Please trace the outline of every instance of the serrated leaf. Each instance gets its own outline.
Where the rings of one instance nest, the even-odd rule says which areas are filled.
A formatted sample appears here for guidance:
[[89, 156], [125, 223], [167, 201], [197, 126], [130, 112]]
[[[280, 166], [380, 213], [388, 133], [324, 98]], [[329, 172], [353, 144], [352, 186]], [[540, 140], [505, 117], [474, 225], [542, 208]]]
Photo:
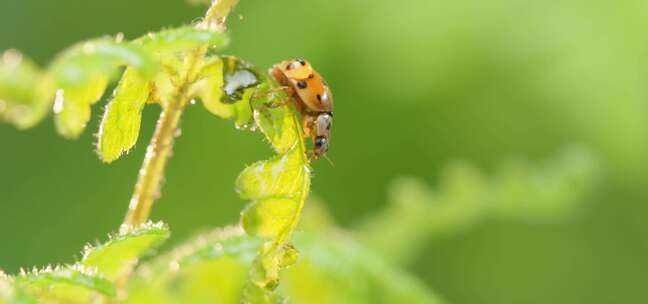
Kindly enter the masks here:
[[29, 59], [25, 57], [19, 52], [15, 50], [7, 50], [0, 57], [0, 120], [10, 123], [20, 129], [25, 129], [31, 127], [40, 121], [50, 109], [54, 94], [54, 87], [51, 80], [43, 75], [40, 69]]
[[[310, 177], [309, 160], [306, 155], [301, 124], [297, 123], [298, 115], [285, 94], [272, 79], [255, 76], [263, 82], [250, 87], [246, 76], [238, 75], [236, 71], [254, 70], [236, 57], [228, 57], [224, 64], [224, 91], [221, 101], [226, 104], [237, 99], [241, 91], [245, 94], [255, 89], [249, 98], [249, 107], [254, 110], [254, 116], [256, 124], [279, 154], [270, 160], [258, 162], [246, 168], [237, 179], [236, 188], [241, 198], [253, 200], [242, 213], [241, 223], [248, 234], [265, 238], [265, 242], [251, 269], [243, 294], [243, 303], [277, 303], [283, 301], [273, 290], [279, 285], [279, 271], [294, 262], [297, 252], [290, 244], [291, 236], [299, 220], [302, 208], [310, 188]], [[232, 81], [232, 88], [227, 89], [228, 81]], [[242, 101], [248, 101], [245, 96]]]
[[149, 82], [141, 76], [139, 72], [132, 68], [128, 68], [125, 72], [115, 92], [115, 96], [106, 108], [99, 130], [98, 141], [98, 152], [101, 159], [105, 162], [111, 162], [119, 158], [122, 154], [132, 148], [136, 144], [140, 129], [142, 111], [148, 99], [150, 90]]
[[309, 184], [310, 170], [307, 165], [306, 158], [300, 145], [295, 145], [292, 149], [269, 160], [255, 163], [244, 169], [239, 176], [236, 182], [236, 188], [242, 199], [259, 199], [285, 197], [294, 199], [304, 197], [307, 193]]
[[53, 269], [35, 270], [31, 272], [22, 274], [14, 278], [14, 284], [15, 292], [13, 302], [22, 303], [26, 302], [28, 303], [35, 299], [40, 303], [87, 303], [92, 299], [100, 295], [108, 297], [114, 297], [116, 292], [114, 287], [111, 282], [95, 274], [90, 270], [79, 265], [59, 267]]
[[296, 145], [293, 149], [268, 161], [259, 162], [248, 167], [241, 173], [236, 183], [237, 190], [242, 198], [254, 200], [242, 213], [242, 223], [248, 233], [265, 237], [279, 237], [282, 231], [287, 229], [296, 221], [299, 214], [303, 198], [308, 194], [310, 179], [310, 173], [308, 167], [304, 163], [304, 155], [300, 147]]
[[128, 229], [110, 237], [109, 241], [101, 245], [94, 247], [86, 247], [81, 264], [87, 267], [96, 268], [98, 272], [110, 280], [115, 280], [128, 273], [139, 258], [148, 253], [158, 246], [168, 238], [170, 233], [167, 227], [160, 223], [155, 224], [151, 223], [147, 223], [136, 228]]
[[229, 37], [225, 33], [196, 28], [193, 26], [185, 26], [179, 28], [160, 31], [161, 32], [150, 33], [134, 41], [133, 43], [154, 52], [182, 52], [192, 50], [205, 45], [218, 49], [226, 46], [229, 42]]

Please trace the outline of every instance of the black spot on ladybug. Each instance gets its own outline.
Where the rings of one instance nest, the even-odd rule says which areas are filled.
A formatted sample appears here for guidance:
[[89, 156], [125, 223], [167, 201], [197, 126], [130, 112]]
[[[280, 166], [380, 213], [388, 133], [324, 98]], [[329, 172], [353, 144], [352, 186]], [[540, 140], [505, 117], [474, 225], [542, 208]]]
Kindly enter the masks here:
[[321, 102], [321, 95], [319, 94], [317, 94], [316, 97], [318, 100], [319, 101]]
[[298, 59], [295, 61], [299, 62], [303, 67], [304, 65], [305, 67], [306, 63], [304, 59]]
[[313, 79], [314, 77], [314, 73], [311, 73], [308, 78], [309, 79]]
[[303, 89], [307, 88], [307, 83], [304, 81], [302, 80], [297, 82], [297, 87], [301, 89]]
[[286, 70], [291, 70], [293, 68], [293, 64], [291, 63], [286, 66]]

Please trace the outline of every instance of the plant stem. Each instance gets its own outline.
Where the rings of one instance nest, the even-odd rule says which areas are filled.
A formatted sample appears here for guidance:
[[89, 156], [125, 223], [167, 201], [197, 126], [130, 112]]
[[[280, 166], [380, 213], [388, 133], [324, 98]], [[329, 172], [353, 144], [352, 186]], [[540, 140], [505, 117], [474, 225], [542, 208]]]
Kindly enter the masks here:
[[[123, 223], [125, 227], [133, 227], [145, 223], [148, 219], [152, 205], [156, 199], [160, 197], [161, 186], [164, 180], [164, 170], [171, 155], [175, 137], [180, 133], [178, 127], [183, 110], [189, 100], [187, 92], [190, 86], [196, 79], [196, 67], [207, 51], [207, 46], [197, 48], [194, 52], [188, 53], [181, 70], [176, 92], [172, 100], [167, 101], [161, 113], [152, 139], [148, 146], [145, 158], [139, 173], [138, 180], [132, 197], [130, 201], [128, 211]], [[239, 0], [214, 0], [203, 21], [196, 27], [218, 31], [225, 31], [225, 20]]]
[[129, 208], [124, 223], [130, 226], [136, 226], [145, 222], [148, 218], [153, 203], [160, 195], [161, 186], [164, 180], [164, 170], [171, 154], [175, 136], [179, 130], [178, 127], [184, 106], [182, 99], [175, 102], [170, 102], [167, 108], [162, 111], [158, 120], [154, 135], [148, 146], [145, 158], [141, 168], [135, 190], [130, 201]]
[[202, 47], [193, 52], [189, 53], [185, 59], [179, 83], [173, 98], [165, 104], [158, 120], [154, 134], [148, 146], [144, 161], [140, 170], [136, 186], [129, 204], [129, 208], [123, 224], [127, 227], [139, 226], [147, 221], [154, 201], [160, 197], [161, 186], [164, 181], [164, 170], [171, 155], [174, 142], [179, 133], [180, 118], [185, 107], [188, 102], [187, 91], [190, 85], [195, 81], [196, 63], [200, 61], [206, 52], [207, 47]]

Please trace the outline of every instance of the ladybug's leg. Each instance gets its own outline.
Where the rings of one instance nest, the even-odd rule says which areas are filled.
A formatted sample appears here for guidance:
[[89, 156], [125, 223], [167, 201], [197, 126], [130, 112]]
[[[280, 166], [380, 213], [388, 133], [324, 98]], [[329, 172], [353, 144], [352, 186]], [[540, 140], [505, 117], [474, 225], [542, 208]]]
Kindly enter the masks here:
[[[304, 138], [311, 138], [313, 144], [316, 137], [315, 126], [316, 116], [311, 113], [306, 112], [302, 112], [302, 128], [304, 132]], [[308, 159], [313, 160], [317, 159], [317, 158], [313, 150], [310, 150], [306, 152]]]
[[304, 136], [314, 138], [316, 136], [314, 128], [314, 125], [316, 117], [310, 113], [302, 112], [302, 127], [304, 132]]

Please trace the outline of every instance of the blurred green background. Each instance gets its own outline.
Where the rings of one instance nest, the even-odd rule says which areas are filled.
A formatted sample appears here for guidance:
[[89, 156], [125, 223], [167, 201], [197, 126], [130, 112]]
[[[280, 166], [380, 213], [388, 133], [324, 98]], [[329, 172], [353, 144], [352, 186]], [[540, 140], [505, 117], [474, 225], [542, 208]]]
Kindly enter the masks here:
[[[265, 68], [278, 61], [294, 57], [308, 58], [326, 78], [337, 100], [331, 156], [336, 168], [323, 161], [316, 162], [312, 193], [323, 200], [341, 226], [349, 227], [386, 205], [388, 184], [401, 175], [417, 176], [434, 187], [442, 169], [449, 161], [465, 160], [488, 172], [512, 157], [541, 163], [566, 147], [577, 145], [591, 150], [600, 162], [602, 177], [576, 217], [548, 225], [494, 219], [458, 235], [427, 241], [420, 256], [404, 266], [452, 303], [638, 303], [647, 301], [648, 261], [648, 85], [648, 2], [639, 0], [609, 1], [531, 1], [515, 0], [469, 1], [405, 0], [395, 1], [344, 0], [314, 1], [278, 0], [242, 0], [231, 24], [233, 43], [227, 51]], [[124, 214], [141, 161], [159, 109], [147, 107], [142, 135], [134, 152], [111, 165], [102, 164], [93, 152], [102, 105], [96, 105], [90, 126], [79, 141], [66, 141], [56, 134], [50, 118], [31, 131], [20, 132], [8, 125], [0, 125], [0, 268], [13, 273], [20, 267], [72, 261], [83, 245], [116, 230]], [[236, 223], [243, 204], [233, 191], [233, 181], [245, 165], [272, 154], [260, 135], [233, 129], [231, 122], [218, 119], [197, 105], [187, 110], [161, 198], [154, 208], [153, 217], [169, 223], [176, 243], [200, 228]], [[130, 39], [152, 30], [195, 21], [205, 10], [178, 0], [47, 1], [5, 0], [0, 2], [0, 50], [16, 47], [45, 66], [57, 52], [76, 41], [121, 31]]]

